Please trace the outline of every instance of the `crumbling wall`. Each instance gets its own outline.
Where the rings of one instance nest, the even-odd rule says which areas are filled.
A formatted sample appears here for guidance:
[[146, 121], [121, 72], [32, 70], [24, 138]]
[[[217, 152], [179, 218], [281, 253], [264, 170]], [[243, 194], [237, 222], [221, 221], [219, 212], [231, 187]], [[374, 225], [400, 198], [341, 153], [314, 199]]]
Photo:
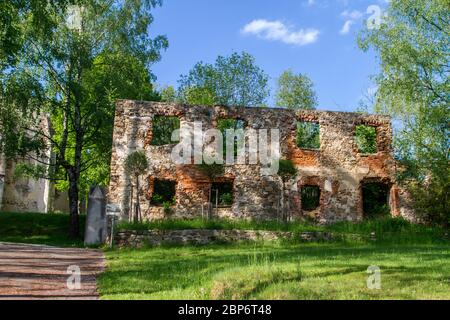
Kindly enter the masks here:
[[4, 183], [3, 188], [2, 202], [1, 211], [17, 212], [47, 212], [47, 206], [48, 206], [46, 194], [48, 189], [48, 181], [43, 179], [36, 180], [31, 178], [17, 178], [14, 173], [15, 171], [15, 163], [11, 161], [5, 161], [5, 170], [3, 174], [3, 179]]
[[[109, 193], [109, 203], [118, 205], [122, 213], [122, 217], [126, 219], [130, 213], [132, 179], [125, 172], [124, 165], [127, 155], [137, 150], [144, 150], [149, 161], [149, 167], [142, 173], [140, 195], [142, 212], [145, 219], [158, 219], [170, 217], [189, 218], [203, 216], [208, 205], [209, 188], [212, 182], [196, 165], [175, 165], [171, 159], [171, 152], [174, 145], [156, 146], [151, 145], [152, 135], [152, 119], [156, 116], [177, 116], [183, 124], [201, 121], [204, 130], [216, 127], [219, 118], [236, 118], [244, 120], [248, 128], [259, 129], [280, 129], [281, 158], [292, 160], [298, 170], [297, 177], [286, 183], [285, 188], [289, 217], [295, 219], [310, 217], [320, 222], [329, 222], [341, 220], [359, 220], [363, 218], [361, 187], [362, 183], [371, 179], [385, 183], [391, 187], [390, 205], [392, 215], [406, 215], [410, 213], [404, 205], [405, 201], [395, 182], [395, 164], [390, 147], [392, 134], [389, 117], [385, 116], [340, 112], [314, 111], [294, 111], [282, 109], [259, 108], [187, 106], [150, 102], [118, 101], [116, 111]], [[261, 176], [259, 165], [225, 165], [225, 171], [221, 179], [233, 182], [234, 200], [231, 207], [213, 210], [213, 216], [233, 218], [280, 219], [282, 186], [279, 176]], [[168, 213], [161, 208], [150, 204], [154, 179], [163, 179], [176, 181], [176, 203]], [[310, 121], [320, 123], [320, 150], [301, 150], [296, 143], [296, 129], [297, 121]], [[378, 153], [369, 155], [359, 155], [355, 139], [355, 127], [361, 124], [376, 126]], [[320, 206], [310, 213], [302, 210], [301, 188], [305, 185], [320, 186]]]
[[[68, 203], [67, 192], [60, 193], [55, 190], [54, 183], [49, 180], [43, 179], [36, 179], [28, 177], [18, 177], [15, 172], [17, 164], [22, 163], [26, 163], [34, 165], [48, 162], [52, 151], [50, 142], [47, 140], [47, 148], [44, 153], [36, 154], [31, 158], [8, 159], [0, 153], [0, 210], [14, 212], [34, 212], [45, 213], [53, 211], [56, 212], [68, 212]], [[49, 135], [51, 130], [51, 124], [50, 120], [46, 115], [42, 115], [39, 119], [38, 127], [43, 130], [44, 134]]]

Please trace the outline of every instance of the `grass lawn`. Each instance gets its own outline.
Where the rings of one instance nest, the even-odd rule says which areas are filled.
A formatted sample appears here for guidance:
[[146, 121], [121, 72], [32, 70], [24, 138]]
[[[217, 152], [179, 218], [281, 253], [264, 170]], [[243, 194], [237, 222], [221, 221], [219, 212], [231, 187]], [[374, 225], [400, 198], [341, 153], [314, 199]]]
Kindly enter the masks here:
[[[98, 281], [102, 299], [450, 299], [450, 244], [447, 230], [411, 224], [399, 218], [365, 221], [358, 224], [343, 222], [327, 226], [316, 226], [303, 223], [281, 224], [277, 222], [183, 221], [164, 221], [141, 225], [122, 225], [121, 229], [190, 229], [195, 228], [218, 229], [249, 229], [307, 231], [328, 231], [345, 236], [333, 243], [264, 243], [176, 247], [172, 246], [138, 249], [119, 249], [106, 252], [108, 268]], [[381, 271], [381, 290], [371, 290], [367, 288], [368, 266], [378, 266]], [[375, 242], [370, 238], [373, 233], [377, 236]], [[363, 237], [350, 237], [356, 234]]]
[[[84, 247], [82, 238], [75, 240], [69, 238], [69, 215], [65, 214], [51, 214], [29, 213], [16, 213], [0, 212], [0, 241], [5, 242], [40, 244], [67, 247]], [[80, 231], [84, 235], [85, 216], [80, 215]]]
[[[99, 280], [99, 287], [102, 299], [450, 299], [450, 244], [408, 245], [382, 244], [352, 245], [340, 243], [324, 244], [265, 244], [216, 245], [204, 247], [166, 247], [135, 250], [117, 250], [107, 252], [108, 268]], [[374, 265], [381, 269], [381, 290], [371, 290], [367, 288], [367, 268]]]
[[[343, 235], [362, 235], [358, 238], [344, 237], [339, 241], [331, 243], [290, 243], [284, 242], [176, 247], [171, 246], [137, 249], [122, 249], [106, 250], [107, 269], [99, 278], [98, 286], [102, 299], [450, 299], [450, 244], [448, 238], [448, 230], [412, 225], [400, 219], [366, 221], [356, 224], [342, 222], [328, 226], [316, 226], [304, 223], [282, 224], [275, 222], [183, 221], [168, 221], [142, 225], [122, 225], [121, 229], [172, 229], [183, 228], [288, 230], [293, 231], [329, 231]], [[68, 239], [69, 216], [64, 214], [0, 213], [0, 241], [42, 244], [61, 246], [83, 246], [82, 241]], [[381, 270], [381, 290], [371, 290], [367, 288], [368, 266], [378, 266]], [[84, 217], [81, 215], [81, 228], [84, 232]], [[372, 240], [370, 235], [375, 231], [376, 241]]]

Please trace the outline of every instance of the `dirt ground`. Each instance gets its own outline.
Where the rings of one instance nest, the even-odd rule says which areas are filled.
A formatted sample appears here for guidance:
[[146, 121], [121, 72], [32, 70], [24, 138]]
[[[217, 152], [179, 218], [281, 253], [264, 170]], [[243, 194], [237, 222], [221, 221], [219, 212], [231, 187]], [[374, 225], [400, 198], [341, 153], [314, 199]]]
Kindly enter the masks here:
[[101, 250], [70, 248], [60, 248], [36, 245], [0, 243], [0, 299], [44, 299], [83, 300], [98, 299], [98, 295], [95, 277], [103, 271], [105, 264], [104, 255]]

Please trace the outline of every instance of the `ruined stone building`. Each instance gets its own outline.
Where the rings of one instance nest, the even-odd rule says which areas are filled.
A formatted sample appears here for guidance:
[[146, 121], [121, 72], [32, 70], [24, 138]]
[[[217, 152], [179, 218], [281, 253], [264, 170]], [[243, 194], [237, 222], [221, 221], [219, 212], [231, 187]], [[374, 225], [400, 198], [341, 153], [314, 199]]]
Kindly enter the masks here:
[[[356, 221], [364, 218], [368, 210], [365, 203], [369, 197], [366, 186], [375, 185], [386, 193], [380, 198], [392, 216], [411, 217], [412, 213], [407, 204], [405, 194], [395, 183], [396, 164], [393, 158], [391, 147], [392, 132], [389, 117], [385, 116], [342, 112], [314, 111], [295, 111], [283, 109], [260, 108], [187, 106], [152, 102], [118, 101], [116, 111], [108, 202], [120, 210], [122, 218], [126, 219], [131, 211], [132, 197], [136, 197], [136, 192], [132, 193], [133, 179], [127, 175], [124, 165], [127, 155], [137, 150], [144, 150], [150, 164], [141, 177], [140, 204], [144, 219], [181, 218], [193, 218], [208, 214], [214, 217], [265, 219], [280, 219], [281, 207], [286, 208], [290, 219], [311, 218], [319, 222], [330, 222], [342, 220]], [[265, 176], [260, 174], [260, 165], [224, 165], [223, 174], [215, 176], [208, 175], [196, 164], [175, 165], [170, 156], [175, 144], [156, 142], [155, 133], [161, 131], [160, 122], [165, 119], [177, 119], [181, 124], [201, 121], [204, 128], [215, 128], [222, 119], [238, 119], [244, 128], [263, 129], [280, 128], [280, 145], [281, 159], [290, 159], [299, 172], [282, 186], [279, 175]], [[374, 149], [367, 153], [360, 150], [355, 136], [359, 126], [375, 132]], [[297, 127], [303, 124], [311, 125], [317, 132], [317, 145], [300, 146]], [[158, 198], [163, 191], [173, 197], [173, 202], [168, 201], [164, 206]], [[220, 203], [216, 199], [223, 196]]]
[[59, 192], [49, 180], [43, 179], [35, 179], [27, 177], [17, 177], [15, 174], [15, 167], [17, 163], [13, 161], [0, 158], [0, 210], [7, 212], [33, 212], [38, 213], [61, 212], [69, 213], [69, 205], [67, 192]]
[[17, 177], [15, 173], [16, 162], [11, 160], [7, 160], [3, 157], [0, 157], [0, 210], [7, 212], [34, 212], [38, 213], [61, 212], [69, 212], [67, 192], [58, 192], [50, 181], [45, 179], [35, 179], [27, 177]]

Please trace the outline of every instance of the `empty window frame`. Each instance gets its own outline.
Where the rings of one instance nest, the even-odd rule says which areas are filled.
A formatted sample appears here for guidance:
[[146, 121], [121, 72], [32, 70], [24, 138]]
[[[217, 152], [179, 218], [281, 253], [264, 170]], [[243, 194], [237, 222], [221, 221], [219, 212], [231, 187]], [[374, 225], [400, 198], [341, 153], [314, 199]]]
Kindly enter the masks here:
[[154, 179], [154, 185], [153, 192], [151, 200], [151, 204], [156, 205], [162, 205], [167, 204], [171, 205], [175, 204], [176, 188], [176, 182], [169, 180], [162, 180]]
[[318, 208], [320, 204], [320, 188], [317, 186], [305, 185], [301, 187], [301, 200], [302, 210], [308, 211], [312, 211]]
[[152, 136], [152, 140], [151, 144], [155, 146], [169, 145], [176, 142], [171, 140], [173, 131], [180, 128], [180, 120], [178, 117], [170, 116], [155, 116], [153, 120]]
[[315, 150], [320, 149], [320, 127], [319, 123], [313, 122], [299, 121], [297, 123], [296, 138], [297, 146], [302, 149], [311, 149]]
[[386, 216], [390, 216], [389, 196], [390, 190], [390, 186], [386, 184], [378, 182], [371, 182], [369, 183], [362, 183], [362, 190], [363, 212], [365, 218], [374, 218]]
[[[223, 118], [218, 120], [217, 127], [222, 133], [223, 135], [223, 142], [224, 158], [226, 155], [226, 145], [227, 147], [226, 132], [228, 130], [244, 130], [246, 126], [246, 122], [245, 121], [241, 119], [227, 118]], [[237, 137], [234, 137], [234, 155], [236, 158], [238, 148]]]
[[367, 125], [357, 125], [355, 131], [355, 139], [359, 153], [364, 154], [373, 154], [377, 153], [377, 131], [376, 127]]
[[211, 188], [211, 202], [215, 207], [216, 203], [219, 206], [224, 207], [228, 207], [232, 206], [234, 197], [233, 188], [233, 183], [231, 182], [220, 182], [216, 183], [212, 183]]

